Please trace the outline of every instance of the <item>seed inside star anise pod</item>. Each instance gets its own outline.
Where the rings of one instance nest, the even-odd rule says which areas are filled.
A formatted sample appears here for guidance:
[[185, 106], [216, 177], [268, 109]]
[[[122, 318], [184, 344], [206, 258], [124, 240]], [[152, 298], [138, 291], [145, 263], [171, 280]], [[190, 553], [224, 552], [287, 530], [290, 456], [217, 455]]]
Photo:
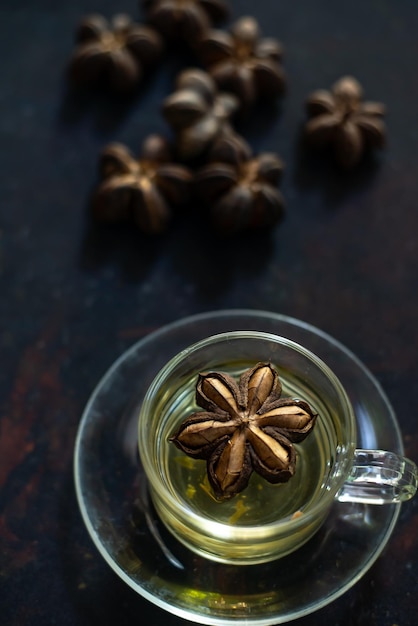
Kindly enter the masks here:
[[347, 76], [337, 81], [330, 90], [317, 90], [310, 95], [306, 103], [307, 113], [310, 118], [305, 127], [306, 136], [311, 145], [318, 148], [331, 147], [338, 163], [345, 169], [351, 169], [359, 163], [364, 153], [369, 150], [383, 148], [386, 137], [386, 130], [383, 118], [385, 111], [384, 105], [380, 103], [362, 101], [363, 91], [361, 86], [355, 78]]
[[151, 135], [144, 141], [140, 157], [137, 160], [126, 146], [115, 143], [108, 145], [101, 154], [99, 167], [102, 180], [95, 193], [92, 206], [94, 216], [101, 221], [111, 222], [133, 220], [141, 230], [147, 233], [158, 233], [166, 229], [171, 216], [171, 205], [178, 205], [187, 202], [192, 178], [191, 172], [184, 166], [171, 162], [171, 151], [166, 139], [158, 135]]
[[222, 232], [229, 233], [245, 230], [271, 227], [281, 219], [284, 211], [284, 200], [277, 186], [284, 167], [282, 160], [274, 153], [262, 153], [254, 157], [248, 145], [238, 134], [229, 134], [216, 141], [209, 154], [208, 164], [198, 170], [195, 180], [196, 192], [202, 202], [209, 210], [211, 219], [217, 228]]
[[282, 95], [285, 89], [286, 79], [281, 63], [282, 53], [282, 46], [278, 41], [272, 38], [262, 38], [258, 22], [252, 17], [247, 16], [241, 18], [234, 23], [229, 32], [213, 29], [199, 42], [198, 51], [204, 65], [218, 85], [220, 89], [234, 93], [238, 98], [244, 110], [248, 109], [259, 99], [272, 99]]
[[278, 374], [270, 363], [259, 363], [241, 375], [238, 384], [230, 375], [220, 372], [212, 372], [199, 375], [196, 390], [196, 402], [203, 410], [188, 417], [170, 439], [184, 453], [193, 458], [206, 460], [208, 479], [218, 501], [232, 498], [247, 487], [251, 474], [255, 471], [272, 484], [288, 481], [294, 474], [296, 467], [296, 454], [293, 444], [302, 441], [313, 429], [317, 416], [304, 400], [281, 398], [282, 389]]
[[238, 101], [233, 95], [219, 92], [212, 78], [205, 72], [199, 69], [192, 68], [183, 71], [178, 76], [176, 82], [176, 90], [164, 100], [162, 110], [166, 119], [175, 132], [177, 152], [180, 158], [187, 160], [198, 157], [208, 150], [217, 138], [232, 131], [230, 121], [238, 106]]
[[69, 68], [70, 77], [75, 83], [84, 85], [95, 84], [105, 84], [119, 92], [128, 92], [137, 87], [141, 80], [145, 71], [159, 59], [162, 53], [163, 45], [161, 37], [153, 28], [134, 23], [126, 14], [118, 14], [113, 17], [109, 23], [102, 15], [93, 15], [85, 17], [79, 25], [76, 34], [77, 45], [70, 61]]

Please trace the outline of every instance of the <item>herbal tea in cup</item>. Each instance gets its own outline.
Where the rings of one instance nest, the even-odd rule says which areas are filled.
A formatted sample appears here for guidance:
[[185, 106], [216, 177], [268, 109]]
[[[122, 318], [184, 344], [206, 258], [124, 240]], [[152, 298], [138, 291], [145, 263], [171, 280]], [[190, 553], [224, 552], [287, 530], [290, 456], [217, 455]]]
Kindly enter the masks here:
[[237, 331], [208, 337], [178, 354], [157, 375], [146, 394], [139, 417], [139, 451], [155, 509], [168, 530], [182, 543], [198, 554], [217, 561], [236, 564], [260, 563], [281, 557], [295, 550], [312, 537], [324, 520], [335, 498], [380, 503], [399, 501], [411, 497], [416, 491], [417, 473], [415, 465], [406, 459], [389, 453], [356, 450], [356, 425], [352, 407], [342, 386], [331, 370], [316, 356], [293, 341], [271, 334], [254, 331]]

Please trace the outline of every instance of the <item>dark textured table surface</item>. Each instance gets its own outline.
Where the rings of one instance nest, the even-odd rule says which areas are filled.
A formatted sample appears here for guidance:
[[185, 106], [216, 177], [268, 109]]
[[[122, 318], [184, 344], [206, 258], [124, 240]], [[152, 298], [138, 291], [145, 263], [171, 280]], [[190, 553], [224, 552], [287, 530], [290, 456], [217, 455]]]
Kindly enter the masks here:
[[[0, 291], [0, 397], [0, 623], [10, 625], [78, 625], [151, 623], [180, 626], [181, 620], [161, 611], [129, 589], [104, 562], [92, 544], [77, 508], [72, 471], [74, 440], [83, 407], [100, 377], [124, 350], [151, 331], [167, 323], [197, 312], [230, 308], [254, 308], [282, 313], [310, 322], [340, 340], [362, 360], [380, 382], [396, 411], [407, 455], [418, 461], [418, 338], [416, 330], [418, 315], [418, 78], [418, 8], [415, 0], [355, 0], [351, 2], [242, 0], [231, 1], [233, 17], [254, 12], [265, 33], [283, 41], [289, 89], [277, 108], [249, 119], [242, 131], [256, 150], [277, 151], [287, 164], [281, 187], [288, 207], [283, 222], [268, 234], [249, 234], [222, 240], [190, 215], [181, 215], [165, 235], [150, 239], [130, 229], [108, 229], [93, 225], [88, 217], [88, 198], [95, 183], [98, 151], [109, 141], [123, 141], [135, 151], [148, 132], [169, 132], [159, 112], [160, 99], [170, 90], [180, 62], [167, 59], [137, 97], [129, 103], [74, 93], [66, 84], [65, 67], [72, 50], [74, 26], [82, 15], [96, 11], [109, 15], [122, 9], [137, 17], [140, 11], [134, 1], [82, 0], [62, 4], [52, 0], [3, 0], [0, 9], [0, 139]], [[354, 74], [364, 86], [366, 98], [387, 103], [388, 149], [350, 174], [340, 174], [329, 161], [308, 156], [298, 140], [304, 119], [304, 99], [313, 89], [330, 86], [340, 75]], [[300, 620], [301, 624], [413, 626], [418, 612], [418, 502], [418, 498], [403, 506], [397, 526], [381, 557], [348, 593], [319, 612]]]

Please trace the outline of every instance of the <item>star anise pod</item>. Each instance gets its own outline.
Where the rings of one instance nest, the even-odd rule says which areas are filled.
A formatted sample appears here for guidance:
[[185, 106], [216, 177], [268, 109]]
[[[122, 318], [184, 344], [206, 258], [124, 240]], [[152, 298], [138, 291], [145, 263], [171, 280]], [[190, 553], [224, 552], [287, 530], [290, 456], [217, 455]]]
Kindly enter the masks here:
[[145, 70], [156, 63], [162, 54], [163, 44], [161, 37], [153, 28], [132, 22], [131, 18], [124, 14], [117, 14], [108, 22], [102, 15], [93, 15], [85, 17], [79, 25], [76, 34], [77, 44], [69, 65], [70, 77], [78, 84], [102, 83], [119, 92], [128, 92], [138, 86]]
[[132, 219], [143, 232], [150, 233], [159, 233], [165, 229], [171, 216], [170, 205], [177, 205], [187, 202], [192, 179], [192, 175], [186, 167], [172, 162], [170, 150], [167, 140], [157, 135], [151, 135], [144, 141], [140, 157], [136, 159], [127, 147], [118, 143], [109, 144], [101, 154], [99, 166], [102, 180], [93, 198], [93, 215], [101, 221], [114, 222]]
[[176, 90], [164, 100], [162, 110], [166, 119], [176, 134], [176, 144], [179, 157], [186, 160], [195, 158], [207, 151], [216, 139], [226, 133], [231, 132], [230, 120], [238, 107], [238, 102], [234, 96], [230, 94], [219, 92], [212, 78], [202, 70], [193, 68], [185, 70], [178, 75], [176, 82]]
[[300, 442], [310, 433], [315, 423], [316, 417], [309, 404], [302, 400], [281, 397], [282, 388], [277, 371], [268, 363], [259, 363], [254, 367], [244, 372], [237, 383], [230, 375], [218, 371], [199, 375], [196, 391], [196, 403], [205, 410], [193, 414], [184, 421], [178, 430], [170, 439], [178, 448], [191, 457], [206, 460], [208, 477], [216, 498], [220, 500], [231, 498], [247, 487], [252, 471], [257, 472], [270, 483], [286, 482], [293, 476], [296, 466], [296, 454], [293, 443]]
[[229, 12], [227, 3], [223, 0], [145, 0], [143, 3], [149, 20], [167, 39], [192, 43], [192, 44], [200, 39], [213, 24], [224, 20], [227, 16]]
[[219, 230], [227, 233], [250, 229], [271, 227], [282, 217], [284, 209], [283, 196], [277, 188], [284, 166], [282, 161], [276, 154], [268, 152], [253, 156], [250, 148], [243, 138], [236, 134], [230, 134], [219, 139], [214, 145], [209, 155], [208, 163], [197, 172], [195, 180], [196, 192], [204, 204], [209, 208], [212, 221]]
[[336, 161], [344, 168], [349, 169], [357, 165], [366, 150], [383, 148], [385, 141], [386, 129], [382, 118], [386, 112], [383, 104], [375, 102], [362, 102], [363, 91], [361, 86], [355, 78], [347, 76], [340, 79], [332, 86], [331, 90], [317, 90], [310, 95], [307, 101], [307, 112], [310, 119], [306, 125], [306, 135], [309, 141], [316, 147], [332, 146]]
[[272, 38], [262, 38], [258, 22], [252, 17], [242, 17], [233, 24], [229, 33], [222, 30], [211, 30], [199, 43], [198, 52], [205, 66], [218, 85], [220, 89], [234, 93], [239, 99], [244, 109], [251, 107], [258, 98], [275, 98], [283, 94], [286, 82], [285, 75], [281, 65], [282, 47], [278, 41]]

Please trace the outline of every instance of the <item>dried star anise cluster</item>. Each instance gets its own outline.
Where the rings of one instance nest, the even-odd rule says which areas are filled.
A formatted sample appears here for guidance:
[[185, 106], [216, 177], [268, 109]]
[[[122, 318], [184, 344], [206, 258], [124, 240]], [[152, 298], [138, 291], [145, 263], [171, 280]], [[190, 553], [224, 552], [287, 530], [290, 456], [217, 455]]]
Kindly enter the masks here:
[[218, 85], [220, 89], [234, 93], [238, 98], [243, 108], [250, 108], [258, 99], [275, 98], [283, 94], [286, 82], [284, 72], [280, 63], [283, 52], [281, 44], [277, 40], [270, 38], [262, 38], [258, 22], [253, 17], [247, 16], [239, 19], [232, 26], [229, 32], [221, 30], [211, 30], [199, 43], [198, 52], [205, 66]]
[[161, 56], [163, 49], [163, 41], [160, 35], [152, 28], [134, 23], [128, 15], [118, 13], [108, 22], [102, 15], [92, 15], [84, 18], [80, 23], [76, 32], [77, 45], [70, 61], [69, 70], [71, 78], [78, 84], [104, 84], [118, 92], [129, 92], [139, 85], [145, 71], [155, 64]]
[[281, 397], [282, 388], [277, 371], [268, 363], [259, 363], [241, 375], [238, 384], [229, 374], [214, 372], [199, 375], [196, 390], [196, 402], [203, 410], [189, 416], [170, 439], [179, 449], [192, 458], [206, 460], [208, 480], [218, 501], [232, 498], [247, 487], [251, 474], [255, 471], [272, 484], [288, 481], [294, 474], [296, 466], [296, 454], [293, 444], [301, 442], [312, 431], [317, 417], [308, 404], [302, 400]]
[[176, 82], [176, 91], [165, 99], [163, 103], [163, 115], [175, 132], [178, 154], [180, 158], [188, 160], [201, 155], [213, 144], [216, 139], [232, 131], [230, 120], [238, 106], [238, 101], [232, 94], [219, 92], [212, 78], [204, 71], [197, 69], [189, 69], [180, 73]]
[[[101, 181], [94, 196], [93, 215], [102, 221], [133, 220], [140, 229], [148, 233], [162, 232], [167, 227], [173, 205], [185, 203], [187, 198], [199, 204], [217, 230], [229, 233], [271, 227], [279, 221], [284, 212], [284, 200], [277, 187], [284, 167], [279, 155], [269, 152], [254, 154], [246, 141], [237, 133], [237, 122], [244, 123], [260, 101], [274, 102], [285, 93], [286, 79], [282, 64], [283, 48], [277, 39], [263, 36], [257, 20], [249, 15], [235, 20], [227, 31], [214, 27], [230, 14], [226, 0], [141, 0], [145, 23], [137, 23], [125, 14], [118, 14], [108, 20], [100, 15], [86, 16], [76, 30], [76, 46], [69, 64], [69, 74], [75, 84], [91, 86], [106, 85], [120, 94], [130, 94], [137, 88], [145, 74], [161, 59], [164, 49], [175, 41], [175, 51], [181, 42], [186, 43], [197, 64], [181, 71], [174, 82], [173, 91], [162, 101], [161, 112], [173, 136], [172, 147], [163, 160], [148, 153], [148, 147], [137, 161], [126, 146], [111, 143], [100, 156]], [[356, 166], [366, 150], [382, 148], [385, 140], [384, 109], [382, 104], [362, 101], [362, 88], [353, 77], [343, 77], [329, 91], [319, 90], [312, 93], [307, 102], [308, 119], [305, 136], [314, 147], [331, 147], [338, 163], [347, 170]]]
[[196, 179], [198, 194], [202, 202], [208, 206], [213, 223], [222, 231], [227, 232], [273, 226], [282, 216], [284, 209], [284, 199], [277, 186], [283, 171], [283, 162], [275, 153], [265, 153], [254, 157], [250, 148], [239, 136], [231, 134], [220, 138], [214, 145], [208, 157], [208, 163], [197, 172]]
[[208, 30], [213, 24], [223, 21], [227, 16], [229, 12], [228, 4], [223, 0], [144, 0], [143, 4], [147, 14], [148, 20], [168, 39], [192, 44], [198, 41]]
[[355, 78], [347, 76], [338, 80], [332, 87], [330, 91], [324, 90], [317, 90], [310, 95], [306, 103], [309, 120], [306, 125], [306, 134], [309, 141], [316, 147], [331, 147], [338, 162], [342, 167], [349, 169], [357, 165], [365, 151], [375, 148], [379, 149], [384, 146], [386, 132], [383, 117], [385, 113], [385, 108], [383, 104], [374, 102], [363, 102], [362, 98], [363, 94], [361, 86]]
[[[140, 83], [145, 72], [160, 59], [165, 45], [184, 39], [206, 70], [191, 66], [178, 74], [173, 91], [162, 102], [162, 113], [173, 135], [171, 156], [164, 163], [165, 172], [170, 167], [172, 179], [169, 187], [166, 179], [162, 182], [162, 164], [143, 154], [137, 161], [126, 146], [111, 144], [103, 150], [99, 165], [102, 179], [94, 195], [93, 216], [102, 221], [132, 220], [145, 232], [161, 232], [168, 226], [172, 205], [185, 201], [190, 194], [183, 193], [186, 187], [195, 191], [192, 197], [207, 208], [209, 218], [219, 230], [234, 232], [246, 229], [269, 227], [278, 221], [284, 205], [280, 192], [276, 189], [282, 167], [279, 156], [269, 154], [252, 155], [250, 148], [234, 129], [234, 116], [239, 111], [249, 111], [259, 98], [281, 96], [284, 86], [284, 75], [280, 65], [282, 52], [280, 43], [270, 38], [262, 38], [258, 24], [254, 18], [246, 17], [236, 21], [228, 32], [214, 29], [214, 25], [226, 18], [229, 13], [228, 3], [223, 0], [142, 0], [146, 24], [135, 23], [127, 14], [116, 15], [109, 20], [99, 15], [86, 16], [79, 25], [76, 34], [76, 47], [69, 64], [70, 76], [76, 84], [91, 85], [105, 84], [119, 93], [131, 93]], [[219, 150], [220, 140], [247, 146], [236, 151]], [[219, 185], [219, 170], [224, 179]], [[211, 193], [204, 193], [209, 184]]]
[[96, 191], [93, 201], [93, 212], [100, 221], [112, 222], [132, 220], [145, 233], [159, 233], [165, 229], [171, 217], [170, 205], [177, 205], [187, 202], [192, 176], [189, 170], [184, 166], [172, 163], [172, 158], [167, 140], [159, 135], [151, 135], [144, 141], [140, 157], [136, 159], [124, 145], [115, 143], [107, 146], [103, 151], [100, 158], [100, 173], [102, 181]]

